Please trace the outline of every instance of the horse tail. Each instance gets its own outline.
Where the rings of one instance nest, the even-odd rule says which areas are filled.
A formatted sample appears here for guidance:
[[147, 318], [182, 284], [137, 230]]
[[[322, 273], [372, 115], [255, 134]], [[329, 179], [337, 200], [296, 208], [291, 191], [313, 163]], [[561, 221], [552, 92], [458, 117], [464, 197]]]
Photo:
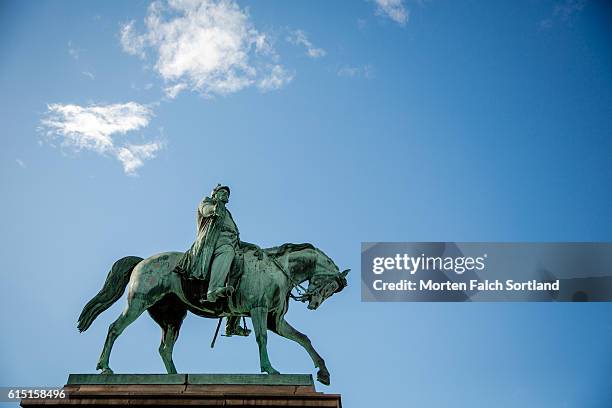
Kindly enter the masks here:
[[107, 309], [122, 296], [129, 281], [132, 271], [137, 264], [141, 262], [143, 258], [132, 256], [127, 256], [116, 261], [113, 265], [102, 288], [85, 306], [78, 319], [78, 323], [77, 327], [80, 332], [87, 330], [98, 315]]

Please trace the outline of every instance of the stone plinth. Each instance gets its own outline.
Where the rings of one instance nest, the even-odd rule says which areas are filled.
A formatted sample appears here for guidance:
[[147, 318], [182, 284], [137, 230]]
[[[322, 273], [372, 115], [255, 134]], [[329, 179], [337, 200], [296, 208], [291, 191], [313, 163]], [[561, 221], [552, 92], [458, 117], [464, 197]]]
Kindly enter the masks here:
[[226, 374], [118, 374], [110, 375], [88, 374], [70, 374], [64, 389], [67, 398], [61, 399], [21, 399], [21, 407], [28, 407], [45, 405], [57, 407], [71, 407], [83, 405], [93, 405], [97, 407], [137, 406], [141, 407], [212, 406], [229, 406], [240, 407], [247, 406], [270, 407], [341, 407], [341, 396], [337, 394], [326, 394], [316, 391], [311, 376], [298, 374], [272, 375]]

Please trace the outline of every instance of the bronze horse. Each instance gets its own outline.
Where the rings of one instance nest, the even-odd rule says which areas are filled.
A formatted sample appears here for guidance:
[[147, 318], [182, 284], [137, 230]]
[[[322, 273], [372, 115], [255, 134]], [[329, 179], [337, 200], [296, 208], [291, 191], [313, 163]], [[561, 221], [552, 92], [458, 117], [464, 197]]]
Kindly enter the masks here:
[[121, 314], [110, 326], [97, 367], [104, 374], [113, 374], [108, 362], [113, 344], [119, 335], [146, 310], [162, 329], [162, 339], [159, 352], [168, 373], [177, 373], [172, 358], [172, 351], [182, 323], [188, 310], [202, 317], [217, 318], [228, 316], [247, 316], [251, 318], [259, 348], [261, 373], [278, 374], [269, 361], [267, 350], [267, 329], [298, 343], [307, 351], [318, 370], [317, 380], [329, 386], [330, 376], [323, 359], [313, 347], [308, 337], [294, 328], [284, 319], [292, 289], [308, 280], [308, 287], [299, 300], [308, 301], [308, 308], [314, 310], [333, 294], [340, 291], [347, 285], [346, 276], [350, 270], [340, 271], [334, 262], [320, 250], [309, 244], [285, 244], [281, 246], [262, 250], [263, 254], [251, 248], [244, 253], [244, 267], [234, 292], [229, 298], [213, 303], [201, 303], [186, 294], [181, 276], [172, 271], [183, 253], [177, 252], [166, 252], [144, 259], [132, 256], [125, 257], [115, 262], [100, 292], [86, 304], [78, 320], [78, 329], [82, 332], [87, 330], [97, 316], [117, 301], [128, 287], [127, 306]]

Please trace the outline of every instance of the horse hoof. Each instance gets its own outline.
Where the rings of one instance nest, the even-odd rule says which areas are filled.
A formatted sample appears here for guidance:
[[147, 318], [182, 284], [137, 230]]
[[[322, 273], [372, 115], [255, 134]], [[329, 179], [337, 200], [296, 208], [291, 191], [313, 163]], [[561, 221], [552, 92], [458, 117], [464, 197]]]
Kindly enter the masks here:
[[317, 374], [317, 381], [325, 385], [330, 385], [330, 375], [328, 371], [326, 370], [319, 370]]
[[109, 368], [106, 368], [102, 370], [100, 374], [103, 375], [114, 374], [113, 370]]
[[277, 375], [281, 373], [275, 369], [271, 367], [268, 369], [263, 369], [262, 372], [265, 372], [270, 375]]

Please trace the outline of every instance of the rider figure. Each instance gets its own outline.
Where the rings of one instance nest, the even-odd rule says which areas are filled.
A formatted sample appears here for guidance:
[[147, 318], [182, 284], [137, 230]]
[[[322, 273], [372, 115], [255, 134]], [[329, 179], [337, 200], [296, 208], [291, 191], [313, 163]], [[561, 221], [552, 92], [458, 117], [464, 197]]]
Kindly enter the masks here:
[[[225, 206], [229, 200], [230, 191], [229, 187], [218, 184], [211, 192], [211, 197], [205, 197], [198, 206], [196, 218], [197, 230], [197, 236], [194, 243], [178, 262], [175, 271], [191, 279], [205, 280], [209, 278], [208, 294], [199, 301], [203, 302], [215, 302], [221, 298], [230, 296], [235, 289], [226, 282], [237, 250], [241, 245], [250, 247], [254, 244], [241, 243], [239, 239], [239, 232], [230, 212]], [[239, 326], [239, 317], [228, 317], [226, 329], [226, 335], [248, 335], [250, 331]]]

